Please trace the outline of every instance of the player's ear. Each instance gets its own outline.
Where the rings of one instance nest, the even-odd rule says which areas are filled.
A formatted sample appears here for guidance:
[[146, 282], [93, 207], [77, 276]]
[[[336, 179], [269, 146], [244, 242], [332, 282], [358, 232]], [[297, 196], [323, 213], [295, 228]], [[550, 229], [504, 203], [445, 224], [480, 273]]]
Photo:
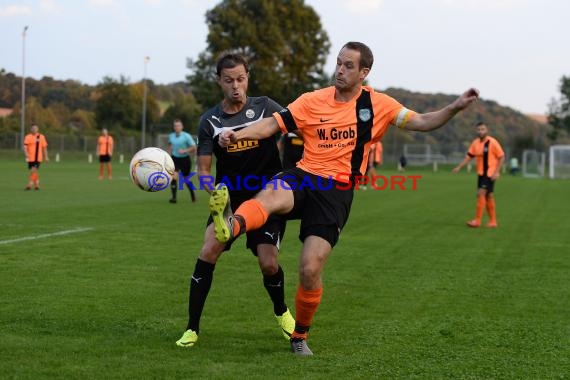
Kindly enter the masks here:
[[360, 79], [362, 82], [366, 78], [370, 71], [370, 68], [362, 68], [360, 71]]

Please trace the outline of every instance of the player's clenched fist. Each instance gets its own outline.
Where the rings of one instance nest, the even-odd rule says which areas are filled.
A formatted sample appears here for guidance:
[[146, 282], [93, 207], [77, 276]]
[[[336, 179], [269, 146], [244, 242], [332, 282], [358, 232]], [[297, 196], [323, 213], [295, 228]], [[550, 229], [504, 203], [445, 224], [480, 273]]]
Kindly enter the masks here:
[[231, 144], [236, 142], [237, 141], [236, 134], [233, 130], [225, 130], [220, 134], [219, 141], [219, 145], [222, 147], [226, 147]]

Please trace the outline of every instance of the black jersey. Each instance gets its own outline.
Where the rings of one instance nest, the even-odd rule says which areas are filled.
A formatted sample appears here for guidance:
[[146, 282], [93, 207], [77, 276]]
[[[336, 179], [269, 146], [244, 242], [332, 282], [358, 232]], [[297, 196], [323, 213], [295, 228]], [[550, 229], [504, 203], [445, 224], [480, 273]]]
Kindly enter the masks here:
[[302, 158], [304, 149], [304, 140], [294, 133], [290, 132], [282, 136], [283, 156], [283, 168], [287, 169], [295, 167], [297, 162]]
[[220, 133], [225, 129], [239, 130], [264, 118], [271, 117], [274, 112], [279, 112], [283, 108], [269, 97], [248, 97], [245, 107], [239, 112], [235, 114], [224, 113], [220, 104], [210, 109], [202, 115], [200, 120], [197, 152], [198, 156], [213, 154], [216, 158], [216, 183], [225, 182], [233, 196], [250, 198], [262, 188], [264, 182], [269, 180], [283, 169], [279, 157], [276, 136], [261, 140], [243, 140], [224, 148], [220, 147], [218, 143]]

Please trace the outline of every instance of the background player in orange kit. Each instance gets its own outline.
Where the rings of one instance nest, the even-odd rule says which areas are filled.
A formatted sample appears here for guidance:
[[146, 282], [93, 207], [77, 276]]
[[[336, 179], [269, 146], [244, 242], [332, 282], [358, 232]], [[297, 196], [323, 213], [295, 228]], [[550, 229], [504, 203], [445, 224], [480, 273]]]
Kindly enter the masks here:
[[104, 168], [106, 167], [107, 171], [107, 175], [108, 179], [112, 179], [112, 171], [111, 160], [113, 153], [114, 141], [112, 136], [110, 136], [107, 129], [103, 127], [102, 133], [98, 138], [97, 150], [97, 154], [99, 158], [99, 179], [102, 180], [104, 176]]
[[25, 136], [24, 143], [24, 151], [29, 171], [29, 180], [25, 190], [29, 190], [33, 187], [37, 190], [39, 190], [39, 167], [44, 158], [47, 163], [49, 159], [47, 148], [48, 144], [44, 135], [39, 132], [39, 128], [36, 124], [32, 124], [30, 133]]
[[489, 221], [485, 227], [494, 228], [498, 227], [496, 215], [495, 200], [493, 195], [495, 182], [500, 175], [500, 170], [504, 162], [504, 152], [499, 142], [494, 138], [488, 135], [488, 128], [482, 121], [476, 125], [478, 137], [472, 143], [465, 158], [458, 166], [452, 170], [456, 173], [464, 166], [474, 158], [476, 159], [477, 172], [478, 176], [476, 213], [475, 214], [475, 219], [465, 222], [469, 227], [476, 228], [480, 226], [484, 210], [486, 207], [489, 217]]

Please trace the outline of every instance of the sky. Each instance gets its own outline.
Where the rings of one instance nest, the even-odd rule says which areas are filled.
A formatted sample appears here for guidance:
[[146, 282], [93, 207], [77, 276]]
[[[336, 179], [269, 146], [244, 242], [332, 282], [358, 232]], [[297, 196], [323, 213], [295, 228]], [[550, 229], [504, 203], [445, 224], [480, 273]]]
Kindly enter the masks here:
[[[323, 28], [328, 34], [332, 45], [325, 70], [332, 75], [339, 49], [348, 41], [361, 41], [370, 46], [376, 59], [368, 78], [370, 85], [380, 90], [392, 86], [425, 93], [459, 94], [471, 86], [480, 89], [481, 97], [526, 113], [546, 113], [551, 99], [559, 97], [559, 82], [563, 75], [570, 76], [570, 0], [304, 0], [319, 14]], [[190, 72], [186, 65], [187, 58], [196, 58], [206, 47], [207, 28], [205, 22], [205, 12], [220, 2], [211, 0], [0, 0], [0, 68], [22, 76], [24, 61], [26, 76], [38, 79], [46, 75], [58, 79], [72, 79], [92, 85], [99, 83], [105, 75], [117, 78], [122, 75], [132, 82], [140, 81], [145, 76], [160, 84], [183, 81]], [[29, 26], [25, 39], [25, 61], [23, 57], [23, 28]]]

